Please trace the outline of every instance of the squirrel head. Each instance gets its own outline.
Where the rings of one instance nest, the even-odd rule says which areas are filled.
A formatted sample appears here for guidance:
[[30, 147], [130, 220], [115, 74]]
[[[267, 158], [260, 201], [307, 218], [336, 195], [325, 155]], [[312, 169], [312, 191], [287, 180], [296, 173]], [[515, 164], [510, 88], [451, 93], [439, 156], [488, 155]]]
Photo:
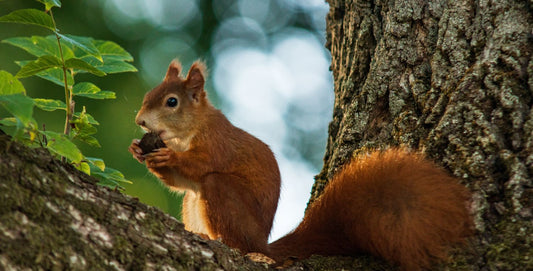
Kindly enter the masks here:
[[171, 139], [184, 139], [193, 135], [196, 128], [201, 121], [203, 112], [211, 106], [208, 100], [204, 89], [205, 77], [205, 64], [199, 61], [193, 63], [185, 79], [180, 76], [181, 70], [181, 65], [177, 60], [173, 60], [170, 64], [163, 82], [147, 93], [144, 98], [141, 108], [136, 117], [135, 122], [145, 130], [159, 135], [163, 141]]

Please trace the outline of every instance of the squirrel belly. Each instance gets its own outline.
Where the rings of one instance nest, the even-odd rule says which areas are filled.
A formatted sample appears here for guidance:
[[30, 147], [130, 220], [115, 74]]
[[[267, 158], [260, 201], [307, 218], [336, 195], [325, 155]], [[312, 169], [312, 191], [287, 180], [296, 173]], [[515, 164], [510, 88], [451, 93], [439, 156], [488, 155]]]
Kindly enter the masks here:
[[313, 254], [328, 255], [353, 255], [357, 253], [369, 253], [400, 265], [403, 270], [418, 270], [422, 268], [428, 268], [433, 261], [445, 259], [447, 254], [446, 247], [461, 242], [471, 233], [472, 223], [466, 203], [470, 197], [468, 190], [443, 170], [424, 158], [422, 154], [412, 153], [406, 150], [393, 148], [385, 151], [380, 151], [354, 158], [337, 173], [326, 187], [323, 193], [309, 208], [301, 224], [292, 232], [269, 245], [269, 256], [278, 262], [282, 262], [289, 257], [306, 258]]
[[205, 65], [198, 61], [193, 64], [185, 78], [180, 76], [181, 66], [177, 61], [172, 61], [163, 82], [145, 95], [142, 106], [136, 117], [136, 123], [162, 140], [165, 146], [154, 148], [146, 154], [135, 139], [128, 149], [139, 162], [145, 162], [148, 169], [173, 190], [187, 190], [183, 207], [183, 220], [186, 228], [210, 239], [220, 240], [229, 246], [240, 249], [243, 253], [260, 252], [281, 263], [290, 258], [304, 259], [314, 254], [329, 255], [355, 255], [359, 253], [369, 253], [398, 264], [405, 270], [416, 270], [429, 267], [433, 261], [446, 258], [446, 248], [462, 241], [470, 233], [472, 224], [466, 204], [470, 196], [468, 190], [445, 171], [419, 154], [396, 148], [356, 157], [349, 162], [334, 176], [321, 195], [308, 209], [300, 225], [292, 232], [271, 244], [267, 243], [280, 193], [280, 172], [275, 158], [269, 147], [259, 139], [232, 125], [222, 113], [211, 105], [204, 90], [205, 78]]

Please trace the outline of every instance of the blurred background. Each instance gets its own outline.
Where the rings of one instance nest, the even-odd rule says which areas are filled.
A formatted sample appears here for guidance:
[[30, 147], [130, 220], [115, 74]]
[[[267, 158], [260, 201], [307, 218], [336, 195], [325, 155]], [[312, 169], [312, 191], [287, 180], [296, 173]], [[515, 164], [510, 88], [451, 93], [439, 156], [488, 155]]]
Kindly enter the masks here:
[[[177, 58], [183, 63], [185, 75], [192, 62], [200, 58], [207, 63], [209, 73], [206, 88], [210, 99], [235, 125], [249, 132], [271, 146], [279, 163], [282, 176], [282, 193], [271, 238], [275, 240], [293, 229], [302, 218], [314, 178], [321, 166], [333, 102], [333, 89], [332, 76], [329, 70], [330, 56], [325, 47], [325, 17], [329, 9], [324, 0], [94, 0], [76, 1], [62, 0], [62, 8], [53, 11], [61, 33], [115, 41], [133, 55], [138, 73], [113, 74], [102, 78], [84, 74], [77, 76], [77, 81], [91, 81], [104, 90], [116, 91], [117, 99], [98, 101], [80, 98], [76, 102], [76, 109], [86, 106], [88, 112], [100, 123], [96, 136], [103, 148], [80, 147], [86, 156], [103, 158], [107, 165], [121, 171], [133, 184], [125, 186], [127, 193], [180, 219], [181, 195], [171, 192], [146, 170], [145, 166], [136, 162], [127, 151], [132, 139], [142, 137], [142, 132], [134, 123], [134, 117], [141, 104], [144, 93], [160, 83], [171, 60]], [[21, 80], [30, 96], [63, 99], [63, 89], [39, 78], [26, 78]], [[25, 51], [0, 42], [0, 69], [15, 74], [19, 68], [13, 61], [33, 59]], [[52, 34], [38, 27], [12, 24], [0, 24], [0, 40], [10, 37]], [[45, 124], [47, 130], [62, 131], [64, 116], [61, 112], [44, 112], [34, 108], [34, 116], [40, 125]], [[0, 0], [0, 16], [21, 8], [42, 8], [42, 4], [32, 0]], [[7, 114], [0, 111], [0, 118]]]

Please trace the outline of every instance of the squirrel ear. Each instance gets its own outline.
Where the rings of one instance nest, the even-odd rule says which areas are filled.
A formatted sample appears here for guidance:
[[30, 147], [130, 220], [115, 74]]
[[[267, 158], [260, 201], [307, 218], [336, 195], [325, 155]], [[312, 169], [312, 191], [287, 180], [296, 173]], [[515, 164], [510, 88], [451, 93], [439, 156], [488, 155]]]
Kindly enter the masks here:
[[187, 76], [186, 83], [187, 87], [196, 91], [202, 91], [204, 86], [205, 80], [205, 73], [206, 67], [204, 63], [200, 61], [197, 61], [192, 64]]
[[205, 98], [206, 94], [204, 90], [205, 78], [205, 73], [206, 67], [204, 63], [200, 61], [195, 61], [191, 66], [189, 70], [185, 84], [189, 90], [189, 96], [193, 101], [198, 103]]
[[167, 71], [164, 81], [168, 81], [174, 79], [180, 79], [180, 77], [179, 76], [182, 68], [180, 62], [176, 59], [174, 59], [170, 64]]

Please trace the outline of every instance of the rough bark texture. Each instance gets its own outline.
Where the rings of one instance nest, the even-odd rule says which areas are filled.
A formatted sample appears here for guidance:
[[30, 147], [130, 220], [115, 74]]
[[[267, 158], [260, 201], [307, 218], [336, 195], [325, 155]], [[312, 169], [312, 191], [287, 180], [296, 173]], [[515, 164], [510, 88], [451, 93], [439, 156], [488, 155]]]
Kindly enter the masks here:
[[312, 200], [318, 196], [329, 179], [353, 154], [394, 145], [401, 145], [425, 151], [427, 156], [448, 169], [474, 192], [472, 207], [478, 232], [472, 240], [470, 252], [462, 251], [465, 270], [533, 270], [532, 228], [533, 184], [533, 63], [530, 58], [533, 51], [533, 1], [452, 0], [448, 1], [400, 0], [365, 1], [361, 0], [328, 0], [331, 9], [327, 17], [327, 45], [332, 55], [332, 69], [335, 82], [335, 102], [324, 166], [313, 189]]
[[96, 180], [53, 158], [46, 150], [41, 149], [33, 150], [10, 141], [6, 136], [0, 136], [0, 270], [199, 270], [265, 270], [265, 266], [251, 262], [237, 252], [215, 241], [207, 241], [184, 230], [183, 224], [155, 208], [142, 204], [138, 200], [101, 186], [96, 185]]

